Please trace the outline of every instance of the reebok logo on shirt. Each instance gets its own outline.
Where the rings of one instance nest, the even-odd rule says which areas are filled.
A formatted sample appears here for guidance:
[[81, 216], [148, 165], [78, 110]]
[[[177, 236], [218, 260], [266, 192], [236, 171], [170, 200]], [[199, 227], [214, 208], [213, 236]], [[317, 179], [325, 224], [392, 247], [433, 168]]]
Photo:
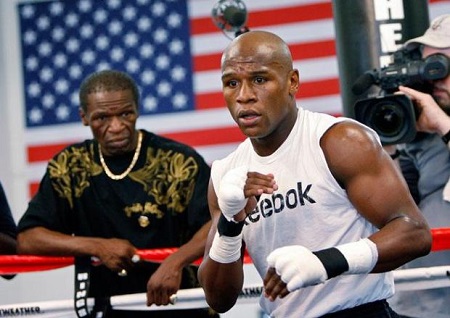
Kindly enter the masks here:
[[265, 197], [259, 200], [257, 206], [252, 213], [246, 218], [246, 223], [255, 223], [259, 221], [261, 217], [266, 218], [270, 217], [275, 214], [283, 211], [286, 209], [295, 209], [298, 205], [303, 206], [306, 204], [313, 204], [317, 202], [311, 197], [308, 194], [311, 189], [312, 185], [309, 184], [303, 189], [302, 181], [297, 183], [297, 188], [289, 189], [284, 195], [280, 193], [275, 193], [270, 196], [272, 197]]

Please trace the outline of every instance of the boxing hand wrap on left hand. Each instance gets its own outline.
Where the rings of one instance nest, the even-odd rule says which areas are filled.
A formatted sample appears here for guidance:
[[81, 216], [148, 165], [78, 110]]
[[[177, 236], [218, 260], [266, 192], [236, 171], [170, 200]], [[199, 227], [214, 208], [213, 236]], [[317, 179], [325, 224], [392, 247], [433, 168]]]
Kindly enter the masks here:
[[343, 274], [363, 274], [370, 273], [378, 259], [378, 252], [375, 243], [366, 238], [359, 241], [350, 243], [327, 249], [313, 252], [304, 247], [299, 245], [282, 247], [275, 250], [266, 258], [269, 266], [275, 268], [276, 272], [287, 285], [287, 289], [291, 292], [300, 288], [320, 284], [333, 277]]
[[318, 257], [305, 247], [298, 245], [288, 246], [279, 248], [270, 253], [267, 259], [268, 265], [276, 270], [276, 272], [287, 285], [287, 290], [292, 291], [304, 287], [318, 284], [324, 282], [327, 278], [327, 272]]
[[244, 188], [247, 178], [247, 173], [248, 169], [242, 166], [229, 171], [225, 174], [220, 183], [217, 195], [219, 208], [225, 217], [228, 221], [234, 221], [234, 216], [242, 210], [246, 206], [248, 199], [244, 195]]

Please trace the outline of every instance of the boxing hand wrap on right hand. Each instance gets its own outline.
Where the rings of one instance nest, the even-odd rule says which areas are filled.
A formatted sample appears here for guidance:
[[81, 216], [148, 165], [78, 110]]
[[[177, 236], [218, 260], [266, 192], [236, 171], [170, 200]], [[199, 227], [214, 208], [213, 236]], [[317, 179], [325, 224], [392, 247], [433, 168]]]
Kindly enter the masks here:
[[231, 263], [239, 260], [241, 256], [242, 238], [242, 229], [245, 221], [237, 222], [234, 220], [234, 216], [244, 209], [248, 200], [244, 194], [244, 188], [247, 178], [247, 167], [239, 167], [227, 172], [221, 180], [217, 194], [219, 208], [222, 212], [219, 219], [215, 236], [208, 256], [215, 261], [221, 263]]
[[291, 292], [300, 288], [320, 284], [333, 277], [343, 274], [363, 274], [370, 273], [378, 259], [378, 252], [375, 243], [366, 238], [359, 241], [350, 243], [327, 249], [313, 252], [304, 247], [299, 245], [282, 247], [275, 250], [266, 258], [269, 266], [275, 268], [276, 272], [287, 285], [287, 289]]
[[236, 223], [232, 221], [227, 221], [223, 214], [222, 214], [219, 219], [217, 227], [218, 231], [215, 235], [211, 248], [209, 252], [209, 257], [215, 261], [221, 263], [231, 263], [236, 261], [241, 258], [242, 236], [242, 229], [244, 225], [244, 221]]
[[225, 174], [220, 183], [219, 189], [217, 194], [219, 207], [225, 217], [229, 221], [234, 221], [234, 215], [238, 214], [246, 206], [248, 199], [244, 195], [244, 188], [247, 178], [247, 173], [248, 169], [242, 166], [229, 171]]

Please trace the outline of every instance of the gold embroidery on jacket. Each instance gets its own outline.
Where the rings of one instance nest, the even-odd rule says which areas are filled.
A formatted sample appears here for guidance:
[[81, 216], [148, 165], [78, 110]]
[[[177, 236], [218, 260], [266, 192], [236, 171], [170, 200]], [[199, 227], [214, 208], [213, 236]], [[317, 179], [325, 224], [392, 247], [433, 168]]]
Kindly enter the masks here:
[[129, 216], [129, 219], [132, 215], [134, 213], [139, 215], [138, 222], [141, 227], [146, 227], [151, 224], [150, 223], [150, 219], [145, 215], [150, 214], [154, 214], [157, 219], [161, 219], [164, 215], [164, 213], [157, 207], [159, 206], [150, 202], [146, 202], [145, 205], [144, 205], [140, 203], [136, 203], [129, 207], [125, 207], [124, 210], [128, 218]]
[[133, 213], [142, 214], [140, 215], [152, 214], [156, 216], [156, 218], [161, 219], [164, 215], [162, 211], [160, 211], [157, 205], [149, 202], [146, 202], [144, 206], [140, 203], [136, 203], [131, 206], [124, 209], [127, 216], [131, 217]]
[[[183, 213], [193, 194], [195, 185], [195, 177], [198, 172], [198, 166], [193, 157], [186, 157], [184, 154], [161, 150], [156, 151], [150, 147], [147, 151], [146, 163], [142, 168], [130, 173], [129, 177], [143, 186], [145, 192], [154, 197], [156, 203], [146, 202], [143, 207], [139, 202], [123, 209], [129, 217], [134, 213], [155, 215], [158, 219], [163, 217], [164, 213], [157, 207], [165, 205], [170, 209], [178, 213]], [[48, 169], [53, 187], [60, 197], [67, 199], [71, 208], [73, 208], [73, 197], [80, 198], [85, 189], [90, 186], [89, 177], [98, 175], [102, 173], [102, 167], [93, 160], [93, 144], [91, 144], [88, 151], [83, 147], [72, 147], [64, 150], [49, 162]]]
[[143, 168], [130, 173], [129, 177], [143, 185], [144, 191], [153, 196], [157, 205], [165, 205], [170, 209], [178, 213], [183, 213], [193, 194], [195, 183], [195, 177], [198, 172], [198, 166], [193, 157], [187, 157], [183, 154], [179, 153], [175, 153], [171, 150], [166, 151], [162, 150], [154, 151], [154, 149], [147, 149], [146, 163]]
[[53, 187], [60, 197], [67, 199], [71, 208], [73, 207], [73, 202], [72, 197], [80, 198], [85, 189], [90, 186], [89, 177], [98, 175], [102, 173], [102, 169], [100, 165], [91, 160], [93, 156], [93, 145], [91, 144], [89, 152], [87, 151], [85, 147], [71, 147], [64, 150], [48, 163], [48, 170], [52, 183]]

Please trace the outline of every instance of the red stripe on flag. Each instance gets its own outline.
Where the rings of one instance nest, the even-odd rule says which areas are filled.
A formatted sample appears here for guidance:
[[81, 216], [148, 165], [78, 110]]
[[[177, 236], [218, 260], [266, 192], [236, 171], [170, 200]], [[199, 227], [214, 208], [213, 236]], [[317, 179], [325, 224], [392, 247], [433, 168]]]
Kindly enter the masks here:
[[29, 198], [32, 198], [37, 192], [39, 188], [39, 182], [30, 182], [29, 185]]
[[[340, 93], [339, 78], [334, 78], [315, 81], [302, 82], [300, 77], [300, 88], [297, 97], [302, 98], [317, 97], [329, 95], [335, 95]], [[202, 110], [207, 109], [214, 109], [218, 108], [225, 107], [226, 104], [223, 98], [222, 92], [215, 92], [211, 93], [197, 94], [196, 97], [196, 109]]]
[[161, 134], [168, 138], [176, 140], [194, 147], [225, 144], [228, 143], [234, 143], [241, 142], [246, 138], [237, 126], [230, 126], [221, 128], [207, 129], [191, 131], [177, 133], [173, 133]]
[[224, 100], [222, 92], [220, 91], [221, 92], [206, 93], [200, 94], [202, 93], [197, 93], [195, 97], [196, 110], [213, 109], [225, 107], [226, 104]]
[[[272, 26], [284, 24], [309, 21], [323, 19], [333, 19], [333, 14], [332, 3], [331, 2], [304, 5], [300, 5], [277, 9], [275, 8], [257, 11], [248, 12], [247, 25], [251, 28], [270, 25]], [[191, 34], [195, 35], [218, 32], [218, 28], [213, 22], [211, 17], [204, 17], [202, 18], [192, 19], [190, 23]], [[447, 2], [450, 0], [429, 0], [429, 3]]]
[[[237, 126], [224, 127], [208, 129], [203, 129], [170, 133], [161, 133], [162, 136], [179, 141], [180, 142], [185, 143], [193, 147], [204, 146], [219, 144], [234, 143], [243, 141], [245, 138]], [[37, 146], [28, 146], [28, 162], [32, 163], [41, 162], [45, 162], [51, 159], [55, 154], [71, 144], [72, 143], [61, 143], [57, 144], [48, 144]]]
[[[289, 44], [290, 49], [294, 60], [298, 60], [316, 58], [335, 56], [336, 55], [335, 42], [334, 40], [326, 40], [322, 41], [294, 44]], [[222, 54], [220, 51], [219, 53], [200, 55], [195, 56], [193, 60], [193, 66], [195, 72], [203, 71], [207, 71], [216, 69], [220, 69], [221, 56]]]
[[194, 72], [205, 71], [217, 69], [220, 69], [222, 51], [220, 53], [197, 55], [193, 57], [193, 66]]
[[336, 56], [336, 49], [334, 40], [326, 40], [322, 41], [311, 42], [298, 44], [288, 44], [294, 61], [297, 60], [317, 58]]
[[[284, 24], [309, 21], [321, 19], [330, 19], [333, 17], [331, 1], [327, 3], [323, 3], [300, 5], [283, 8], [274, 8], [258, 11], [248, 12], [247, 25], [251, 28], [270, 25], [272, 26]], [[191, 28], [191, 34], [196, 35], [217, 32], [218, 28], [213, 22], [211, 17], [204, 17], [202, 18], [198, 18], [191, 20], [190, 26]]]
[[332, 19], [333, 15], [331, 2], [326, 3], [322, 3], [303, 5], [261, 11], [249, 12], [247, 23], [250, 28], [270, 25], [273, 26], [292, 23], [303, 22], [324, 19]]
[[297, 98], [306, 98], [323, 96], [330, 95], [335, 95], [340, 93], [340, 87], [338, 78], [333, 78], [325, 80], [315, 81], [311, 81], [303, 83], [301, 81], [301, 75], [300, 78], [300, 85], [299, 90], [297, 94]]
[[64, 143], [52, 144], [48, 144], [36, 146], [28, 146], [27, 151], [28, 162], [33, 163], [33, 162], [46, 161], [50, 160], [51, 158], [70, 144], [70, 142], [66, 142]]

